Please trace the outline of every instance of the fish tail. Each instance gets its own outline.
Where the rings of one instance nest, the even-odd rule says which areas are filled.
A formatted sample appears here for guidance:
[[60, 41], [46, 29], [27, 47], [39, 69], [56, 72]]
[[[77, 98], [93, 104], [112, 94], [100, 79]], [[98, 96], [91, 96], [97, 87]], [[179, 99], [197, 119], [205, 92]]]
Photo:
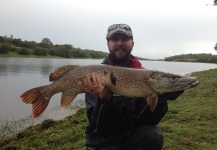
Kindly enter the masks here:
[[29, 90], [22, 94], [20, 97], [22, 100], [24, 102], [28, 104], [32, 104], [32, 112], [33, 118], [38, 118], [44, 111], [48, 105], [51, 97], [53, 95], [49, 96], [49, 95], [44, 96], [41, 91], [48, 86], [40, 86], [42, 87], [37, 87]]

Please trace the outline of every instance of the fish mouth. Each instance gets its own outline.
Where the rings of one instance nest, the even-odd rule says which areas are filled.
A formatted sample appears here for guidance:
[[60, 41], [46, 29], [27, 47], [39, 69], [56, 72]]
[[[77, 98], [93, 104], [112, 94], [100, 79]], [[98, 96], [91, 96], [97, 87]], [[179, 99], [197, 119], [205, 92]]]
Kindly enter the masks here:
[[175, 88], [178, 89], [185, 89], [192, 88], [196, 86], [200, 83], [197, 79], [196, 77], [190, 77], [188, 78], [184, 78], [178, 79], [178, 80], [175, 85]]
[[192, 88], [196, 86], [201, 82], [197, 80], [196, 80], [192, 82], [188, 85]]
[[187, 85], [186, 88], [191, 88], [195, 87], [200, 83], [197, 79], [196, 77], [195, 80], [194, 80]]

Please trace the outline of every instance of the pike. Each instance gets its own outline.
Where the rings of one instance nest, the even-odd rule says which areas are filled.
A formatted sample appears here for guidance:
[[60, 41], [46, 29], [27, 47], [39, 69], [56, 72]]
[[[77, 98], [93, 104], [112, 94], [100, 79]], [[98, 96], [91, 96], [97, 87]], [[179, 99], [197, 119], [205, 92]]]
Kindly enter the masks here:
[[158, 99], [158, 95], [165, 93], [177, 91], [182, 91], [194, 87], [199, 84], [199, 82], [196, 77], [190, 77], [157, 71], [142, 69], [136, 69], [120, 67], [105, 65], [92, 65], [82, 66], [72, 65], [63, 66], [58, 68], [51, 73], [49, 77], [50, 81], [54, 81], [51, 84], [34, 88], [27, 91], [20, 96], [23, 102], [28, 104], [32, 104], [32, 110], [33, 118], [39, 117], [44, 111], [49, 103], [52, 96], [57, 93], [62, 92], [61, 101], [61, 107], [65, 108], [70, 105], [77, 95], [84, 92], [78, 87], [78, 82], [80, 81], [84, 84], [86, 84], [86, 75], [95, 72], [99, 76], [103, 86], [104, 86], [110, 90], [114, 93], [124, 96], [134, 98], [143, 97], [147, 97], [147, 101], [151, 108], [151, 111], [153, 111], [157, 104]]

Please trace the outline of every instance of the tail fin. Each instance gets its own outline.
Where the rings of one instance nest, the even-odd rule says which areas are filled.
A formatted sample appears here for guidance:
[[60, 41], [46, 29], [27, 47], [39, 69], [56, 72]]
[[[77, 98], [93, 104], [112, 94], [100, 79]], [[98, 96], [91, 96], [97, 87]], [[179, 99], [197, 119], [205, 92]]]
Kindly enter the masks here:
[[34, 88], [30, 90], [27, 91], [20, 96], [20, 97], [22, 100], [24, 102], [28, 104], [32, 104], [32, 110], [33, 118], [37, 118], [43, 113], [47, 106], [51, 97], [52, 96], [48, 97], [44, 97], [40, 91], [46, 86], [42, 86], [40, 87]]

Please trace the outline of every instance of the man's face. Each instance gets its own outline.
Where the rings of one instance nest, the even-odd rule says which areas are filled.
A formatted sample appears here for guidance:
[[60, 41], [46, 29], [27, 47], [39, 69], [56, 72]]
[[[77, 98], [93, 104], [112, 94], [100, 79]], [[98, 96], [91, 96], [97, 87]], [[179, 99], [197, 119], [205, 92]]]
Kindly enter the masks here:
[[108, 46], [109, 52], [110, 50], [110, 55], [111, 55], [114, 62], [117, 63], [121, 63], [127, 61], [129, 57], [133, 48], [134, 44], [133, 39], [128, 36], [124, 34], [119, 33], [117, 34], [116, 34], [110, 38], [107, 44]]

